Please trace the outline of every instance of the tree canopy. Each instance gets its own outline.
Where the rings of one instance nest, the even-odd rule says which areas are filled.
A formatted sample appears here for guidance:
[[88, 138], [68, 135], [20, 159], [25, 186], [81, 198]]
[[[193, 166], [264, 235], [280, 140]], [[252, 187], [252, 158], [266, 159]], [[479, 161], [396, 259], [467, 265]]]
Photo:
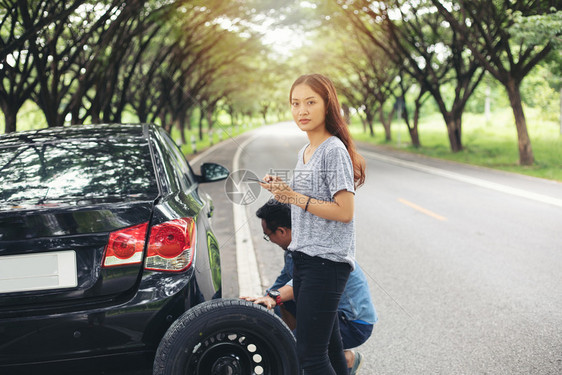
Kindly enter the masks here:
[[385, 139], [390, 140], [392, 119], [397, 111], [406, 122], [413, 146], [420, 146], [418, 120], [422, 107], [431, 101], [444, 118], [452, 152], [462, 151], [462, 116], [470, 99], [485, 75], [493, 77], [507, 92], [517, 128], [521, 165], [533, 164], [534, 158], [524, 115], [520, 90], [521, 82], [539, 64], [547, 65], [552, 73], [551, 85], [561, 90], [562, 13], [554, 0], [487, 1], [395, 0], [266, 1], [262, 0], [135, 0], [131, 1], [45, 0], [27, 1], [3, 0], [0, 4], [0, 104], [7, 132], [16, 131], [18, 114], [25, 102], [33, 102], [40, 110], [48, 126], [85, 123], [122, 122], [125, 115], [135, 117], [141, 122], [157, 122], [168, 130], [176, 126], [182, 135], [196, 123], [202, 139], [204, 122], [211, 131], [219, 111], [228, 111], [233, 121], [241, 116], [258, 117], [267, 123], [271, 117], [286, 113], [288, 86], [298, 75], [310, 72], [324, 73], [332, 77], [341, 95], [345, 112], [358, 113], [366, 132], [375, 137], [374, 125], [376, 118], [383, 126]]

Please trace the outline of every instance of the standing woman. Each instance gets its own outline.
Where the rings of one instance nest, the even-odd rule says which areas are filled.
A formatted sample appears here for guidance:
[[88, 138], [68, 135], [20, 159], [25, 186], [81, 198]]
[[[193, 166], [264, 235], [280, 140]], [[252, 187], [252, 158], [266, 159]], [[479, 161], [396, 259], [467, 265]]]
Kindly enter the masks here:
[[348, 374], [337, 317], [337, 307], [349, 275], [354, 266], [355, 248], [354, 197], [355, 191], [365, 180], [365, 161], [355, 150], [347, 125], [344, 121], [334, 85], [327, 77], [318, 74], [300, 76], [291, 86], [290, 99], [293, 117], [299, 128], [307, 133], [309, 143], [300, 150], [290, 186], [277, 176], [266, 175], [262, 186], [271, 192], [278, 201], [291, 204], [292, 232], [292, 241], [288, 248], [292, 252], [294, 263], [294, 293], [297, 305], [297, 350], [301, 367], [306, 375]]

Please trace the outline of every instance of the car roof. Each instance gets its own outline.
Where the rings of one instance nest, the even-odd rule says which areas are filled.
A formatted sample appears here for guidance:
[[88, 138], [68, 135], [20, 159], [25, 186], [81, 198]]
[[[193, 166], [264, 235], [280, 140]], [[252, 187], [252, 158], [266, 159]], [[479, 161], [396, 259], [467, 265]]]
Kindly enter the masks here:
[[37, 143], [50, 143], [76, 141], [86, 141], [91, 140], [100, 141], [118, 138], [148, 138], [148, 128], [152, 125], [142, 124], [97, 124], [95, 125], [75, 125], [64, 127], [57, 127], [11, 133], [0, 135], [0, 148], [8, 147], [17, 145]]

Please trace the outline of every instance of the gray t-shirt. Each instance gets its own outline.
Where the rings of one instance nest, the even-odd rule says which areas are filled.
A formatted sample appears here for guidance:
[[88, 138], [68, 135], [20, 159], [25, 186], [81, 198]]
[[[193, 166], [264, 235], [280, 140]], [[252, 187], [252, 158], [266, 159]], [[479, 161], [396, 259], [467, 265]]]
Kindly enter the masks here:
[[[332, 201], [335, 194], [343, 189], [355, 193], [353, 166], [349, 154], [342, 141], [335, 136], [331, 136], [319, 146], [306, 164], [303, 161], [304, 152], [307, 146], [303, 147], [298, 154], [298, 160], [293, 175], [291, 186], [294, 191], [322, 201]], [[301, 252], [311, 256], [318, 256], [332, 261], [349, 263], [354, 268], [355, 246], [355, 219], [348, 223], [323, 219], [295, 205], [291, 205], [292, 231], [292, 241], [287, 250]]]

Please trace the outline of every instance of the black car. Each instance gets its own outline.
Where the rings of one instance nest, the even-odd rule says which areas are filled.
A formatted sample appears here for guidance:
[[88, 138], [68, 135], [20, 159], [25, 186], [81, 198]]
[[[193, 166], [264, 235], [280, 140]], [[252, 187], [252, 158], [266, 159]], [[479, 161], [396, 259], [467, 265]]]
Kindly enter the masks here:
[[226, 179], [229, 171], [218, 164], [204, 163], [199, 176], [195, 174], [179, 149], [160, 126], [141, 124], [76, 126], [7, 134], [0, 137], [0, 374], [37, 373], [124, 373], [136, 369], [154, 369], [155, 374], [295, 374], [294, 338], [278, 318], [260, 307], [242, 301], [221, 299], [221, 275], [219, 246], [211, 227], [212, 201], [198, 190], [199, 184]]

